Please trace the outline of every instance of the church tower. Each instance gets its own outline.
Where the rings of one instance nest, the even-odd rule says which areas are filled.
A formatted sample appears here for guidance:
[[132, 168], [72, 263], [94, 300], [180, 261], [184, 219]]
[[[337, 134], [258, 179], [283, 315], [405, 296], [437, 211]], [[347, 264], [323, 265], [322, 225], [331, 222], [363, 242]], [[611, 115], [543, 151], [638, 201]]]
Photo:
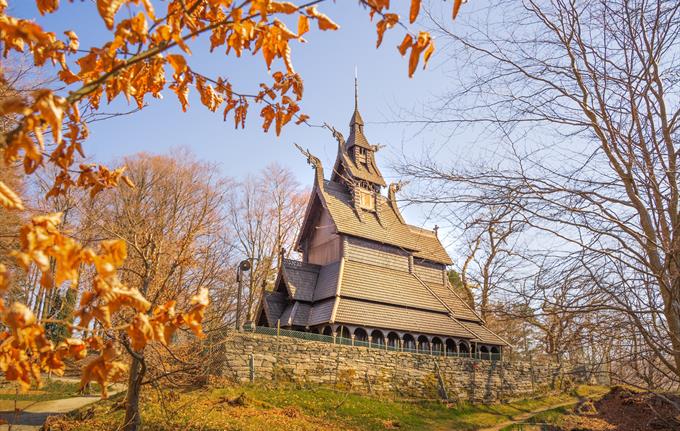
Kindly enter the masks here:
[[331, 181], [344, 184], [354, 199], [356, 209], [378, 211], [377, 199], [386, 183], [376, 163], [375, 154], [380, 148], [376, 145], [370, 145], [364, 133], [364, 122], [358, 108], [358, 80], [355, 76], [355, 99], [354, 110], [349, 123], [350, 128], [347, 142], [337, 130], [332, 131], [338, 142], [338, 154], [331, 178]]

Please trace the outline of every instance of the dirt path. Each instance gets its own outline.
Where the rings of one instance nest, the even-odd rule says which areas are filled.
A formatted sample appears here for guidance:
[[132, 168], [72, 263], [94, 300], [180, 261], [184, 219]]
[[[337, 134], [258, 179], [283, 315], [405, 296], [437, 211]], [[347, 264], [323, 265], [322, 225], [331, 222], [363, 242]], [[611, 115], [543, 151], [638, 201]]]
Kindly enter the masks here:
[[499, 431], [508, 426], [521, 423], [538, 414], [561, 407], [565, 407], [575, 405], [580, 401], [578, 400], [561, 403], [524, 413], [513, 416], [513, 419], [498, 424], [492, 427], [484, 428], [478, 431]]

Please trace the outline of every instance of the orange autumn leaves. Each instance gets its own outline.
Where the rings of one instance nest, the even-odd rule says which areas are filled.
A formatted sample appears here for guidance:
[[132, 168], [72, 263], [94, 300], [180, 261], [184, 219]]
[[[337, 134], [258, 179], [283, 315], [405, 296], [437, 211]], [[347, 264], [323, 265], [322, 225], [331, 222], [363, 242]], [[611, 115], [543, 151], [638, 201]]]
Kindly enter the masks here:
[[[12, 115], [20, 125], [4, 136], [5, 162], [11, 163], [21, 160], [28, 175], [48, 161], [61, 169], [47, 197], [59, 196], [75, 185], [90, 188], [92, 195], [126, 180], [121, 170], [111, 170], [101, 167], [95, 171], [90, 170], [77, 177], [71, 167], [78, 156], [83, 157], [82, 143], [88, 136], [88, 128], [78, 112], [84, 102], [93, 111], [99, 110], [103, 97], [108, 104], [121, 95], [143, 109], [148, 97], [161, 98], [164, 88], [174, 92], [183, 110], [187, 110], [192, 87], [199, 93], [201, 103], [214, 113], [221, 109], [224, 119], [232, 115], [235, 127], [243, 127], [252, 102], [262, 105], [260, 112], [263, 129], [281, 133], [282, 127], [294, 119], [300, 124], [309, 118], [300, 113], [301, 90], [294, 98], [276, 90], [278, 82], [260, 85], [272, 90], [248, 95], [235, 90], [227, 77], [210, 77], [192, 69], [186, 57], [192, 54], [189, 44], [204, 34], [209, 37], [211, 51], [222, 50], [224, 54], [239, 57], [246, 51], [262, 55], [267, 69], [271, 68], [275, 59], [282, 59], [285, 77], [302, 89], [302, 79], [294, 70], [291, 43], [302, 43], [313, 22], [322, 31], [339, 29], [339, 25], [317, 7], [270, 0], [247, 0], [243, 2], [228, 0], [198, 0], [189, 4], [182, 0], [170, 0], [159, 5], [168, 8], [163, 12], [157, 11], [153, 0], [96, 0], [97, 9], [105, 25], [112, 32], [112, 39], [100, 46], [78, 51], [82, 45], [75, 31], [67, 30], [60, 36], [45, 30], [33, 21], [18, 19], [5, 14], [6, 0], [0, 0], [0, 38], [5, 56], [10, 51], [31, 53], [36, 66], [42, 66], [49, 62], [57, 66], [58, 78], [70, 89], [67, 95], [59, 96], [48, 90], [40, 90], [25, 100], [18, 98], [2, 102], [0, 115]], [[398, 49], [404, 55], [408, 54], [408, 75], [412, 76], [420, 62], [426, 66], [434, 51], [434, 42], [427, 32], [407, 33]], [[399, 14], [389, 12], [390, 0], [361, 0], [369, 7], [371, 19], [377, 14], [381, 17], [376, 24], [379, 47], [387, 30], [401, 24]], [[22, 204], [6, 185], [0, 183], [0, 204], [18, 209]], [[58, 0], [36, 0], [40, 14], [54, 13], [59, 7]], [[414, 23], [421, 11], [421, 0], [410, 0], [409, 23]], [[51, 130], [54, 148], [47, 150], [43, 135]], [[287, 27], [286, 20], [297, 21], [297, 29]], [[454, 17], [463, 1], [454, 0]], [[121, 11], [125, 11], [125, 19], [119, 19]]]
[[[423, 58], [423, 69], [425, 69], [435, 49], [435, 45], [434, 41], [429, 33], [421, 30], [416, 37], [407, 31], [401, 43], [397, 48], [401, 55], [404, 56], [410, 51], [408, 65], [408, 72], [409, 78], [413, 76], [422, 56]], [[371, 8], [370, 15], [372, 19], [375, 14], [379, 14], [382, 18], [376, 23], [377, 35], [376, 47], [379, 47], [382, 43], [385, 32], [400, 23], [400, 19], [399, 14], [384, 12], [390, 8], [390, 0], [362, 0]], [[421, 4], [421, 0], [411, 0], [409, 14], [409, 23], [413, 24], [416, 20], [420, 13]], [[463, 0], [454, 0], [454, 7], [453, 18], [455, 19]]]
[[193, 331], [196, 336], [204, 337], [201, 324], [204, 317], [204, 312], [209, 303], [208, 290], [203, 288], [199, 293], [191, 298], [190, 307], [186, 313], [180, 313], [175, 310], [176, 301], [169, 301], [163, 305], [155, 308], [150, 316], [143, 313], [136, 314], [131, 323], [127, 326], [126, 330], [134, 350], [141, 350], [151, 341], [157, 341], [165, 345], [169, 344], [175, 331], [180, 327], [185, 326]]
[[[84, 247], [59, 231], [58, 226], [61, 222], [61, 213], [33, 217], [20, 231], [20, 250], [12, 253], [22, 267], [34, 265], [42, 272], [41, 285], [48, 290], [68, 281], [73, 289], [78, 283], [78, 275], [83, 265], [93, 265], [96, 274], [91, 288], [82, 294], [78, 310], [74, 314], [77, 324], [67, 322], [72, 329], [85, 334], [90, 333], [90, 324], [94, 319], [105, 329], [126, 331], [134, 350], [142, 349], [153, 339], [167, 345], [176, 330], [183, 327], [192, 331], [199, 337], [203, 336], [201, 327], [205, 310], [209, 303], [207, 290], [203, 289], [190, 300], [189, 308], [183, 313], [175, 310], [175, 302], [171, 301], [152, 310], [151, 305], [137, 289], [125, 286], [118, 278], [117, 273], [127, 256], [125, 241], [103, 241], [97, 251]], [[40, 372], [64, 373], [64, 358], [83, 359], [89, 348], [99, 351], [100, 355], [83, 369], [82, 385], [92, 380], [99, 382], [105, 391], [106, 383], [125, 372], [126, 366], [114, 344], [117, 335], [105, 342], [98, 336], [91, 336], [84, 340], [69, 338], [55, 344], [46, 338], [44, 328], [25, 304], [16, 302], [6, 309], [0, 300], [3, 322], [9, 330], [0, 333], [0, 368], [7, 380], [17, 381], [26, 389], [33, 381], [40, 382]], [[0, 264], [0, 287], [3, 293], [8, 287], [9, 272]], [[114, 326], [116, 313], [135, 313], [128, 323], [122, 315], [122, 322]]]
[[[102, 166], [97, 170], [81, 168], [76, 178], [71, 168], [77, 156], [84, 156], [81, 143], [88, 137], [88, 130], [80, 115], [80, 105], [85, 102], [90, 110], [99, 110], [103, 97], [108, 104], [121, 95], [143, 109], [147, 97], [161, 98], [163, 89], [170, 88], [177, 96], [184, 111], [188, 108], [190, 88], [195, 88], [199, 94], [201, 103], [214, 112], [221, 108], [224, 116], [233, 115], [235, 127], [244, 127], [249, 106], [248, 98], [264, 105], [261, 111], [266, 131], [274, 121], [277, 133], [295, 116], [304, 121], [297, 105], [302, 96], [302, 81], [293, 68], [290, 45], [292, 41], [304, 41], [301, 36], [309, 30], [309, 21], [315, 20], [321, 30], [338, 29], [337, 24], [314, 7], [301, 8], [289, 2], [251, 1], [236, 5], [227, 0], [196, 1], [188, 9], [184, 1], [174, 0], [167, 3], [167, 13], [158, 20], [151, 0], [97, 0], [97, 8], [105, 24], [113, 33], [114, 39], [81, 55], [79, 37], [72, 31], [66, 31], [64, 40], [60, 40], [54, 33], [45, 31], [35, 22], [13, 18], [4, 13], [7, 4], [0, 0], [0, 35], [5, 55], [10, 51], [32, 53], [35, 66], [43, 66], [47, 60], [57, 66], [59, 79], [72, 90], [64, 98], [48, 90], [37, 90], [31, 97], [6, 100], [0, 105], [0, 115], [14, 117], [19, 125], [5, 136], [0, 145], [4, 150], [6, 163], [23, 162], [25, 171], [28, 175], [49, 161], [61, 168], [47, 197], [62, 195], [72, 186], [90, 188], [92, 196], [105, 188], [116, 186], [119, 180], [127, 181], [121, 170], [110, 170]], [[210, 35], [211, 51], [224, 46], [226, 55], [233, 53], [238, 57], [245, 51], [262, 54], [268, 69], [276, 58], [282, 59], [286, 69], [285, 80], [295, 82], [296, 99], [277, 92], [281, 80], [267, 86], [266, 96], [240, 94], [234, 91], [227, 78], [209, 78], [192, 70], [183, 56], [192, 54], [188, 43], [205, 32]], [[20, 208], [20, 199], [3, 183], [0, 187], [0, 203], [7, 207]], [[298, 32], [289, 29], [277, 16], [295, 15], [299, 17]], [[59, 2], [38, 1], [40, 14], [55, 12]], [[120, 21], [115, 19], [123, 6], [127, 9], [140, 4], [139, 11]], [[44, 135], [50, 131], [54, 148], [48, 151]], [[164, 55], [165, 51], [177, 48], [183, 52]], [[165, 73], [171, 73], [172, 81]]]
[[429, 34], [429, 33], [421, 31], [415, 41], [410, 34], [406, 35], [402, 42], [398, 47], [399, 52], [404, 56], [410, 48], [411, 52], [409, 58], [409, 76], [412, 76], [418, 65], [422, 53], [423, 57], [424, 69], [427, 64], [435, 48], [434, 42]]
[[[188, 109], [192, 88], [208, 110], [233, 118], [235, 127], [244, 127], [251, 103], [261, 105], [260, 114], [264, 131], [274, 130], [277, 135], [292, 121], [299, 123], [308, 120], [298, 107], [304, 91], [303, 78], [295, 71], [292, 50], [314, 27], [322, 31], [339, 30], [339, 25], [315, 6], [305, 6], [286, 1], [178, 0], [96, 0], [97, 10], [111, 38], [100, 46], [88, 47], [72, 29], [59, 34], [47, 31], [33, 20], [18, 19], [7, 14], [7, 0], [0, 0], [0, 42], [5, 57], [11, 52], [26, 53], [37, 67], [54, 66], [65, 90], [61, 95], [51, 89], [39, 89], [24, 97], [4, 98], [0, 103], [0, 116], [11, 118], [16, 127], [0, 136], [0, 144], [5, 164], [22, 164], [26, 175], [49, 163], [58, 169], [47, 198], [61, 196], [73, 187], [89, 190], [91, 197], [122, 182], [134, 187], [122, 168], [112, 169], [99, 165], [78, 163], [84, 155], [83, 144], [90, 134], [80, 109], [97, 112], [103, 103], [122, 97], [142, 110], [150, 97], [161, 98], [165, 90], [173, 91], [184, 111]], [[119, 241], [103, 241], [97, 251], [83, 246], [59, 231], [60, 213], [34, 217], [20, 232], [21, 248], [13, 254], [20, 266], [38, 268], [42, 275], [40, 282], [44, 289], [52, 289], [66, 283], [76, 287], [82, 266], [94, 267], [96, 275], [81, 297], [73, 331], [86, 331], [93, 320], [110, 333], [125, 333], [133, 349], [141, 349], [152, 341], [168, 344], [178, 328], [186, 328], [201, 336], [204, 311], [208, 304], [208, 291], [197, 292], [184, 312], [172, 301], [154, 308], [138, 290], [124, 285], [116, 275], [126, 256], [125, 244]], [[104, 385], [127, 371], [114, 342], [89, 335], [86, 339], [68, 338], [55, 345], [45, 337], [44, 329], [26, 306], [16, 302], [6, 309], [0, 302], [0, 312], [8, 330], [0, 334], [0, 369], [7, 379], [19, 381], [24, 387], [39, 378], [41, 369], [61, 372], [65, 358], [83, 358], [89, 348], [101, 354], [83, 370], [83, 384], [94, 380]], [[191, 44], [203, 34], [209, 38], [211, 50], [241, 58], [244, 52], [261, 55], [268, 71], [279, 59], [285, 69], [271, 74], [271, 82], [261, 83], [257, 92], [238, 92], [226, 76], [209, 76], [191, 67]], [[411, 77], [421, 61], [425, 66], [436, 48], [429, 32], [412, 33], [408, 31], [398, 49], [403, 56], [408, 55], [408, 72]], [[382, 43], [385, 32], [398, 26], [405, 27], [398, 14], [390, 12], [390, 0], [361, 0], [369, 7], [371, 19], [377, 14], [378, 47]], [[10, 187], [0, 181], [0, 205], [11, 210], [23, 210], [23, 201]], [[40, 15], [54, 13], [60, 6], [59, 0], [35, 0]], [[421, 0], [411, 0], [407, 14], [412, 25], [421, 13]], [[0, 294], [9, 289], [9, 270], [0, 264]], [[453, 0], [454, 19], [463, 1]], [[7, 85], [0, 70], [0, 85]]]

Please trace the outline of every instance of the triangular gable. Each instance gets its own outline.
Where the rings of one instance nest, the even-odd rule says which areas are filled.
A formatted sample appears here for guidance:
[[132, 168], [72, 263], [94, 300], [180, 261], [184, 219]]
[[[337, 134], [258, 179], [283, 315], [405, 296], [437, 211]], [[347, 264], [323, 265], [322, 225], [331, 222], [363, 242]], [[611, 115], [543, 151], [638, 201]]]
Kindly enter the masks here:
[[268, 292], [264, 291], [259, 305], [259, 309], [256, 314], [258, 322], [260, 317], [263, 313], [270, 327], [271, 326], [275, 326], [277, 321], [280, 317], [285, 309], [287, 302], [286, 296], [278, 292]]
[[280, 272], [281, 276], [281, 280], [285, 286], [291, 299], [310, 302], [312, 301], [317, 280], [321, 266], [288, 259], [283, 259]]
[[[295, 242], [295, 250], [299, 252], [303, 252], [302, 247], [302, 242], [304, 238], [306, 238], [313, 226], [313, 217], [318, 214], [317, 208], [321, 207], [328, 211], [323, 189], [324, 189], [323, 169], [320, 164], [320, 160], [317, 168], [315, 165], [315, 181], [310, 196], [298, 237]], [[319, 169], [322, 173], [319, 175]]]

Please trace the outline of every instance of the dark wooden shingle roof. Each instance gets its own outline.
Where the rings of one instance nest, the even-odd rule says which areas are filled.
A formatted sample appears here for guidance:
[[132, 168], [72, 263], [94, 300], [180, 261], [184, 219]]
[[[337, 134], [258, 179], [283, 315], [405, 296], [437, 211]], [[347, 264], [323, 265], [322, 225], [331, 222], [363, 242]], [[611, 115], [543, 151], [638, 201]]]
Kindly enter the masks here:
[[283, 259], [282, 270], [282, 275], [290, 292], [293, 299], [303, 301], [312, 301], [317, 280], [321, 268], [320, 266], [287, 259]]
[[472, 338], [471, 333], [459, 323], [444, 313], [432, 312], [391, 305], [373, 303], [350, 298], [341, 298], [336, 312], [335, 322], [371, 327], [436, 335], [441, 335], [466, 338]]
[[274, 326], [283, 313], [289, 303], [286, 295], [279, 292], [264, 292], [262, 304], [267, 320], [270, 326]]
[[448, 265], [453, 263], [433, 231], [429, 231], [402, 223], [392, 207], [383, 196], [378, 197], [380, 207], [379, 216], [372, 212], [364, 212], [361, 218], [358, 217], [352, 205], [352, 199], [349, 193], [343, 185], [329, 181], [324, 181], [321, 192], [325, 203], [338, 232], [374, 241], [399, 247], [413, 252], [416, 257], [423, 258]]
[[399, 271], [355, 261], [346, 261], [344, 267], [342, 278], [342, 284], [340, 292], [341, 296], [380, 302], [390, 304], [435, 311], [447, 314], [447, 309], [410, 273], [403, 271]]
[[318, 301], [335, 296], [337, 291], [340, 268], [340, 261], [339, 261], [326, 265], [321, 268], [314, 293], [313, 300]]

